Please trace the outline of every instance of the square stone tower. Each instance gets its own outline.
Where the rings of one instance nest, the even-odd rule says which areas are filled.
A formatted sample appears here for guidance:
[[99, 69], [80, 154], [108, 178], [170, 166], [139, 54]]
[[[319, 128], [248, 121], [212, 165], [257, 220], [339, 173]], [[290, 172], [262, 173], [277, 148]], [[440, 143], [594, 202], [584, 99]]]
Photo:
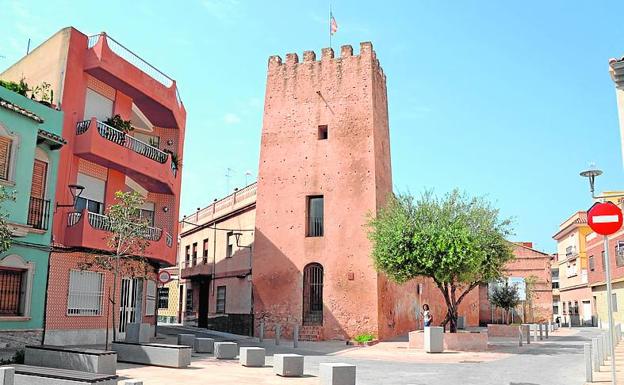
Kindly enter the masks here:
[[[384, 203], [392, 190], [386, 79], [371, 43], [361, 43], [359, 55], [353, 55], [352, 46], [342, 46], [340, 58], [335, 58], [332, 48], [323, 48], [321, 60], [317, 60], [314, 51], [305, 51], [301, 63], [296, 53], [287, 54], [285, 62], [278, 56], [269, 57], [259, 169], [256, 224], [253, 264], [254, 311], [256, 326], [264, 320], [266, 335], [273, 335], [275, 323], [281, 325], [283, 335], [290, 335], [294, 324], [302, 325], [301, 339], [344, 339], [363, 332], [371, 332], [381, 337], [396, 334], [393, 310], [385, 311], [384, 306], [394, 307], [394, 297], [383, 304], [392, 294], [385, 279], [376, 273], [370, 256], [371, 246], [367, 238], [366, 222]], [[411, 306], [405, 306], [405, 312], [414, 312]]]

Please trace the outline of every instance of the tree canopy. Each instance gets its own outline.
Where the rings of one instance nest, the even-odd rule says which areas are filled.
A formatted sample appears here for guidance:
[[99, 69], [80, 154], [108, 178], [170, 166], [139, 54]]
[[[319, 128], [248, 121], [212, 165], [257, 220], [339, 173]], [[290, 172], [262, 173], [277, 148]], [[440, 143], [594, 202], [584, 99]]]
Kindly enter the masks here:
[[499, 210], [495, 208], [484, 197], [470, 197], [456, 189], [439, 199], [430, 190], [416, 198], [408, 194], [401, 194], [389, 197], [387, 204], [376, 216], [369, 221], [369, 237], [373, 245], [372, 254], [376, 268], [398, 283], [403, 283], [418, 276], [430, 277], [443, 294], [448, 310], [446, 318], [442, 322], [442, 326], [451, 323], [450, 329], [453, 333], [456, 329], [457, 307], [469, 292], [480, 284], [500, 278], [503, 274], [504, 265], [514, 257], [509, 243], [506, 239], [512, 232], [510, 219], [500, 219]]

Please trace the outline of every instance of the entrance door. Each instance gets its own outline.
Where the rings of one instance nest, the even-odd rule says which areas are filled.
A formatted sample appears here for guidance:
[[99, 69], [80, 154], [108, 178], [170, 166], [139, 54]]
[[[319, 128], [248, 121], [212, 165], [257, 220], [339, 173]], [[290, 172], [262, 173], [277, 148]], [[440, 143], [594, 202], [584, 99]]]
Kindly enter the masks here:
[[592, 323], [592, 309], [590, 301], [583, 301], [582, 303], [583, 309], [582, 307], [583, 317], [583, 324], [586, 325], [591, 325]]
[[126, 326], [128, 323], [141, 322], [142, 318], [143, 279], [137, 278], [123, 278], [121, 281], [120, 304], [120, 308], [118, 334], [119, 338], [123, 340], [125, 337]]
[[303, 325], [322, 325], [323, 321], [323, 266], [317, 263], [311, 263], [304, 268], [303, 283]]
[[198, 315], [198, 327], [203, 328], [208, 328], [208, 320], [209, 298], [209, 280], [205, 279], [199, 280], [199, 292]]

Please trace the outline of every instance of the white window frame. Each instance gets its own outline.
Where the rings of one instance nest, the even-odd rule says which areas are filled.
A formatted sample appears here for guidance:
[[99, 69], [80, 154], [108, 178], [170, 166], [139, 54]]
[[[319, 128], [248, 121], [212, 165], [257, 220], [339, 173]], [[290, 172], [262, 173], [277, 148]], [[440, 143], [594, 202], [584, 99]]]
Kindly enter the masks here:
[[[71, 269], [69, 273], [68, 292], [66, 315], [73, 317], [97, 317], [103, 315], [103, 304], [105, 281], [105, 275], [101, 272], [88, 271], [88, 270]], [[78, 313], [70, 312], [70, 306], [72, 295], [78, 296], [82, 293], [77, 293], [77, 288], [73, 288], [72, 281], [72, 273], [89, 274], [93, 276], [100, 275], [100, 285], [99, 292], [86, 293], [86, 294], [98, 297], [98, 309], [86, 309], [73, 308], [74, 310], [85, 311], [88, 313]]]

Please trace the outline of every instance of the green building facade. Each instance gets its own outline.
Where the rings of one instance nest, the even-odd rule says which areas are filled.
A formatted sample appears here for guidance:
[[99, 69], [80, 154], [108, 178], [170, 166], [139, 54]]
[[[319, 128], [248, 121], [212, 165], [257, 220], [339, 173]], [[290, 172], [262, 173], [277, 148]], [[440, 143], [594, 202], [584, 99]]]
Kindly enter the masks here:
[[8, 356], [26, 344], [41, 343], [43, 335], [48, 266], [51, 242], [52, 226], [59, 158], [59, 150], [66, 142], [61, 138], [63, 113], [5, 88], [0, 86], [0, 186], [14, 194], [15, 199], [2, 203], [3, 210], [8, 213], [8, 220], [12, 235], [12, 247], [0, 255], [0, 356]]

